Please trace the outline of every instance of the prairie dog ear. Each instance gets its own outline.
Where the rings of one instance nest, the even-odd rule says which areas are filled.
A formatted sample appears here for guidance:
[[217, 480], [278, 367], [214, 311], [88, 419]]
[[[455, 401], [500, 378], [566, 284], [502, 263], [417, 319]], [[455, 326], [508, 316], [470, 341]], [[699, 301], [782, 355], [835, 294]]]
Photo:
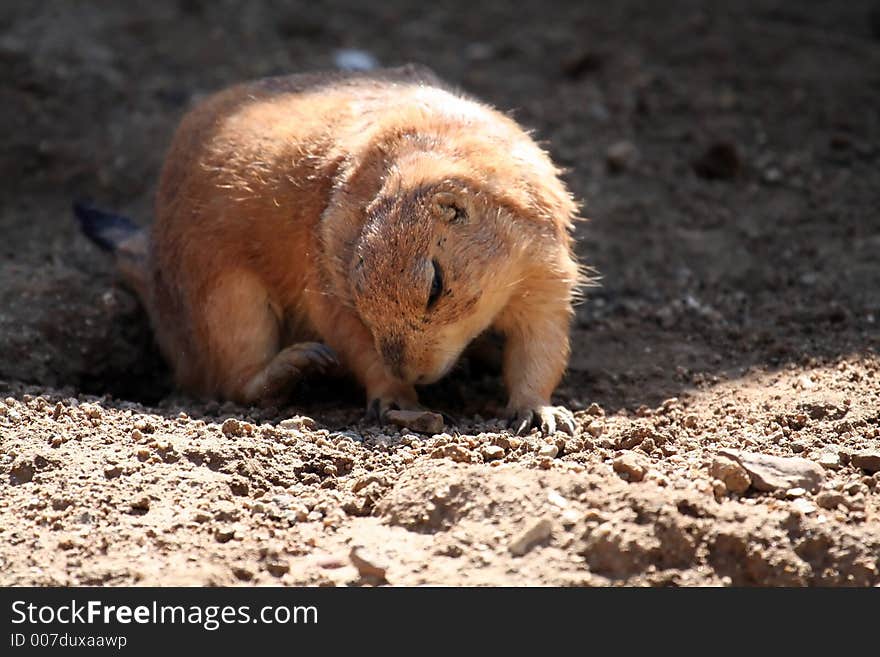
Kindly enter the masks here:
[[437, 216], [451, 223], [466, 223], [469, 217], [466, 200], [458, 195], [451, 192], [442, 191], [434, 194], [432, 201], [433, 209]]

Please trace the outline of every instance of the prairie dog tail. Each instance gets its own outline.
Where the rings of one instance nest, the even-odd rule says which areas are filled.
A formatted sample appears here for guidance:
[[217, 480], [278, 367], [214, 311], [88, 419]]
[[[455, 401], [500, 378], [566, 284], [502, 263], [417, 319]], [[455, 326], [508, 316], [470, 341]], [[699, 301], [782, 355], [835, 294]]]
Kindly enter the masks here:
[[140, 297], [143, 303], [147, 303], [148, 281], [148, 260], [149, 240], [147, 232], [125, 217], [101, 210], [85, 202], [74, 202], [73, 209], [83, 234], [104, 251], [111, 253], [124, 280]]

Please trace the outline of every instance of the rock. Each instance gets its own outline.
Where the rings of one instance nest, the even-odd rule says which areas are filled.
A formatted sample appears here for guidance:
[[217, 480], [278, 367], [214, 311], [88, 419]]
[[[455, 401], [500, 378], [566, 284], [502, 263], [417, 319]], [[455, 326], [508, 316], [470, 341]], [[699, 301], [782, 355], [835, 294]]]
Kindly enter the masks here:
[[841, 466], [839, 453], [833, 452], [827, 452], [827, 451], [820, 454], [817, 460], [818, 463], [825, 468], [830, 469], [836, 469]]
[[104, 474], [107, 479], [112, 479], [120, 476], [122, 472], [122, 468], [118, 465], [114, 464], [109, 466], [104, 469]]
[[17, 459], [13, 464], [10, 470], [10, 477], [12, 485], [18, 485], [29, 482], [32, 480], [35, 473], [35, 469], [32, 462], [30, 460], [22, 459]]
[[499, 446], [495, 445], [489, 445], [483, 447], [481, 451], [483, 456], [484, 460], [488, 461], [500, 459], [505, 456], [505, 452], [503, 448]]
[[725, 456], [718, 455], [714, 458], [710, 468], [710, 474], [723, 483], [727, 491], [738, 494], [742, 494], [748, 489], [751, 484], [751, 478], [745, 468], [736, 461]]
[[279, 424], [280, 427], [284, 429], [294, 430], [313, 429], [316, 425], [315, 421], [310, 417], [297, 415], [293, 417], [282, 420]]
[[133, 512], [146, 512], [150, 510], [151, 501], [148, 496], [145, 495], [135, 499], [131, 502], [130, 507]]
[[802, 498], [797, 498], [792, 502], [791, 507], [795, 510], [805, 515], [811, 514], [817, 510], [816, 505], [806, 499]]
[[738, 150], [734, 144], [721, 141], [711, 145], [696, 159], [692, 162], [692, 166], [697, 175], [705, 179], [722, 180], [729, 180], [737, 177], [742, 172], [742, 161]]
[[585, 414], [598, 417], [604, 417], [605, 415], [604, 409], [596, 403], [594, 402], [586, 409]]
[[599, 420], [593, 420], [587, 425], [586, 429], [589, 434], [595, 438], [597, 438], [601, 436], [604, 430], [604, 423]]
[[265, 566], [266, 570], [274, 577], [280, 577], [289, 572], [290, 568], [289, 561], [279, 557], [266, 560]]
[[610, 173], [621, 173], [631, 168], [638, 159], [638, 150], [635, 145], [628, 141], [617, 141], [606, 149], [606, 164]]
[[872, 473], [880, 471], [880, 450], [865, 450], [852, 454], [851, 459], [852, 464], [868, 472]]
[[381, 581], [386, 581], [386, 577], [387, 567], [383, 564], [373, 555], [367, 552], [361, 546], [353, 546], [349, 553], [349, 559], [358, 571], [359, 575], [363, 578], [369, 578]]
[[538, 451], [539, 456], [546, 457], [551, 459], [556, 457], [559, 451], [558, 447], [554, 444], [548, 444], [542, 444]]
[[816, 502], [821, 508], [832, 510], [841, 505], [845, 505], [846, 499], [842, 493], [838, 491], [821, 491], [816, 497]]
[[627, 452], [615, 458], [612, 463], [613, 469], [625, 479], [631, 482], [637, 482], [643, 479], [647, 470], [647, 462], [645, 458], [631, 452]]
[[810, 390], [815, 388], [816, 386], [815, 382], [808, 375], [804, 374], [797, 378], [797, 386], [803, 390]]
[[818, 489], [824, 479], [824, 469], [813, 461], [796, 457], [778, 457], [732, 449], [721, 449], [720, 454], [731, 458], [740, 464], [749, 474], [752, 486], [756, 489], [762, 491], [786, 490], [800, 487], [812, 492]]
[[442, 432], [444, 425], [443, 417], [439, 414], [427, 411], [414, 411], [392, 410], [385, 413], [385, 419], [395, 425], [403, 428], [407, 428], [420, 433], [429, 434], [436, 434]]
[[430, 457], [433, 458], [447, 458], [453, 461], [463, 463], [471, 463], [471, 453], [463, 446], [456, 444], [449, 444], [437, 448], [431, 452]]
[[552, 523], [547, 518], [542, 518], [531, 525], [512, 540], [508, 547], [509, 551], [516, 556], [523, 556], [538, 543], [547, 540], [550, 536], [552, 529]]
[[221, 430], [224, 435], [231, 437], [241, 436], [242, 432], [240, 423], [234, 418], [227, 418], [221, 426]]

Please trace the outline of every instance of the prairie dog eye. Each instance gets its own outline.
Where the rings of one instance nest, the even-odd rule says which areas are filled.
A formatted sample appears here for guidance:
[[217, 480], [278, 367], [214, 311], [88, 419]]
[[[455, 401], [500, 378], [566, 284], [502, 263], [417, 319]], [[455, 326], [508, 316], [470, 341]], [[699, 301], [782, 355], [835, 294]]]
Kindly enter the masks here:
[[434, 307], [443, 291], [443, 280], [442, 271], [436, 260], [432, 260], [432, 265], [434, 273], [433, 276], [427, 303], [427, 309], [429, 310]]

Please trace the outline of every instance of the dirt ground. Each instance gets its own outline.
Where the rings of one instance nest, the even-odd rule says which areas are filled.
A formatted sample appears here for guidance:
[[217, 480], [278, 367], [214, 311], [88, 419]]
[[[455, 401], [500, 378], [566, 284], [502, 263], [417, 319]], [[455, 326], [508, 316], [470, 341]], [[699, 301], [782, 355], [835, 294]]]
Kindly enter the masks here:
[[[6, 0], [0, 8], [0, 376], [0, 584], [581, 585], [878, 585], [880, 577], [880, 8], [875, 2], [458, 2], [425, 3], [295, 2], [40, 2]], [[242, 79], [332, 66], [337, 48], [364, 48], [388, 66], [415, 60], [515, 116], [547, 144], [591, 220], [578, 227], [578, 252], [602, 277], [577, 310], [570, 369], [555, 399], [577, 411], [578, 435], [513, 438], [497, 419], [505, 401], [498, 377], [467, 365], [423, 394], [427, 403], [462, 419], [444, 434], [424, 435], [364, 425], [362, 393], [346, 381], [329, 381], [302, 391], [288, 408], [263, 410], [194, 402], [173, 393], [134, 296], [118, 285], [108, 260], [75, 231], [69, 207], [73, 199], [88, 197], [147, 223], [162, 153], [182, 112], [206, 93]]]

